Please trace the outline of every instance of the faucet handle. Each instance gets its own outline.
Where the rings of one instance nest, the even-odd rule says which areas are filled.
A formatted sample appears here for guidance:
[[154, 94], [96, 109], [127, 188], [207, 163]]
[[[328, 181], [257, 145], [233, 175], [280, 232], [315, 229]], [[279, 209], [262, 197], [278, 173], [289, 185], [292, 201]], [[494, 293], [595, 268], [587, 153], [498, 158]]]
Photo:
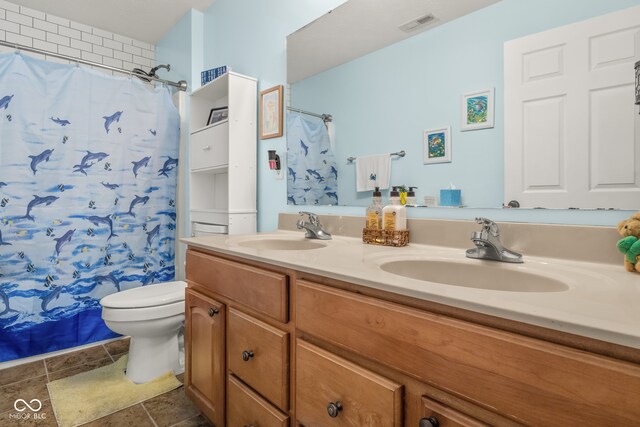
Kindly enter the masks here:
[[307, 215], [311, 224], [318, 226], [320, 223], [319, 219], [317, 215], [311, 212], [305, 211], [300, 211], [299, 214], [302, 215]]
[[482, 225], [484, 230], [485, 230], [490, 233], [495, 237], [499, 237], [499, 228], [497, 224], [493, 221], [487, 218], [481, 217], [476, 217], [475, 220], [477, 223]]

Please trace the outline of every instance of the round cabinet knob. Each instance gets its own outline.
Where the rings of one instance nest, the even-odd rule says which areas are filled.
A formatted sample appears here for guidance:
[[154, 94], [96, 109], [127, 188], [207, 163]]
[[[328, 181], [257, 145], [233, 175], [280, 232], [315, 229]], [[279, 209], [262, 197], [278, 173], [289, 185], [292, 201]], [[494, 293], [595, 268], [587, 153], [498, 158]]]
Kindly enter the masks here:
[[432, 416], [430, 417], [421, 419], [420, 422], [419, 427], [439, 427], [439, 422], [436, 417]]
[[243, 351], [242, 354], [242, 358], [244, 362], [248, 361], [255, 356], [253, 351]]
[[334, 418], [338, 416], [339, 412], [343, 410], [343, 406], [342, 406], [341, 402], [337, 401], [335, 403], [331, 402], [328, 404], [327, 408], [327, 412], [330, 417]]
[[212, 317], [220, 312], [219, 311], [217, 308], [215, 308], [211, 307], [208, 312], [209, 316]]

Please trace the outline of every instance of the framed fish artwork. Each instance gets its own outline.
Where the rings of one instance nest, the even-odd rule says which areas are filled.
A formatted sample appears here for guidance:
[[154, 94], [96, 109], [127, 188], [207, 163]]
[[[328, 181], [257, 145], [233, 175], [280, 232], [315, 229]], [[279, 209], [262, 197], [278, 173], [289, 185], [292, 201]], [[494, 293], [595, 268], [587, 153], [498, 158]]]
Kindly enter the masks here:
[[494, 88], [473, 92], [462, 95], [461, 116], [461, 130], [466, 131], [490, 128], [494, 128]]
[[283, 135], [283, 86], [279, 85], [260, 92], [259, 108], [260, 130], [260, 139], [266, 139], [280, 137]]
[[423, 140], [423, 164], [447, 163], [451, 162], [451, 136], [450, 126], [426, 130], [425, 129]]

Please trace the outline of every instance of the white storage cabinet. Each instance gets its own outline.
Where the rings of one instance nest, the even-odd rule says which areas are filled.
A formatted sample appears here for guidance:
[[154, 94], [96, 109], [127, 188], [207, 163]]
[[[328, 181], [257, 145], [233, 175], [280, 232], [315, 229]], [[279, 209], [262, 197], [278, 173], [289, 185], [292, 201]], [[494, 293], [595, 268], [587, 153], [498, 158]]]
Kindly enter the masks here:
[[[223, 227], [212, 227], [218, 230], [228, 230], [228, 234], [254, 233], [256, 229], [256, 212], [257, 104], [257, 83], [256, 79], [231, 72], [224, 75], [195, 90], [190, 96], [190, 189], [189, 200], [191, 224], [191, 235], [195, 233], [196, 223]], [[209, 125], [206, 124], [212, 108], [228, 107], [228, 119]]]

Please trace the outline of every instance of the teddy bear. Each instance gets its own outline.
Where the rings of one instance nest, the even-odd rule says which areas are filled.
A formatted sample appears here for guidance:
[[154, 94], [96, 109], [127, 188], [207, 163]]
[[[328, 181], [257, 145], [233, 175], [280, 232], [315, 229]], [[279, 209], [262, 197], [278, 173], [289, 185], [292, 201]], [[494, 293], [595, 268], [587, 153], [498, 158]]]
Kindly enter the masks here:
[[625, 255], [624, 262], [626, 270], [630, 272], [636, 272], [640, 273], [640, 212], [634, 214], [628, 219], [620, 222], [617, 227], [619, 233], [623, 238], [617, 242], [617, 248]]

